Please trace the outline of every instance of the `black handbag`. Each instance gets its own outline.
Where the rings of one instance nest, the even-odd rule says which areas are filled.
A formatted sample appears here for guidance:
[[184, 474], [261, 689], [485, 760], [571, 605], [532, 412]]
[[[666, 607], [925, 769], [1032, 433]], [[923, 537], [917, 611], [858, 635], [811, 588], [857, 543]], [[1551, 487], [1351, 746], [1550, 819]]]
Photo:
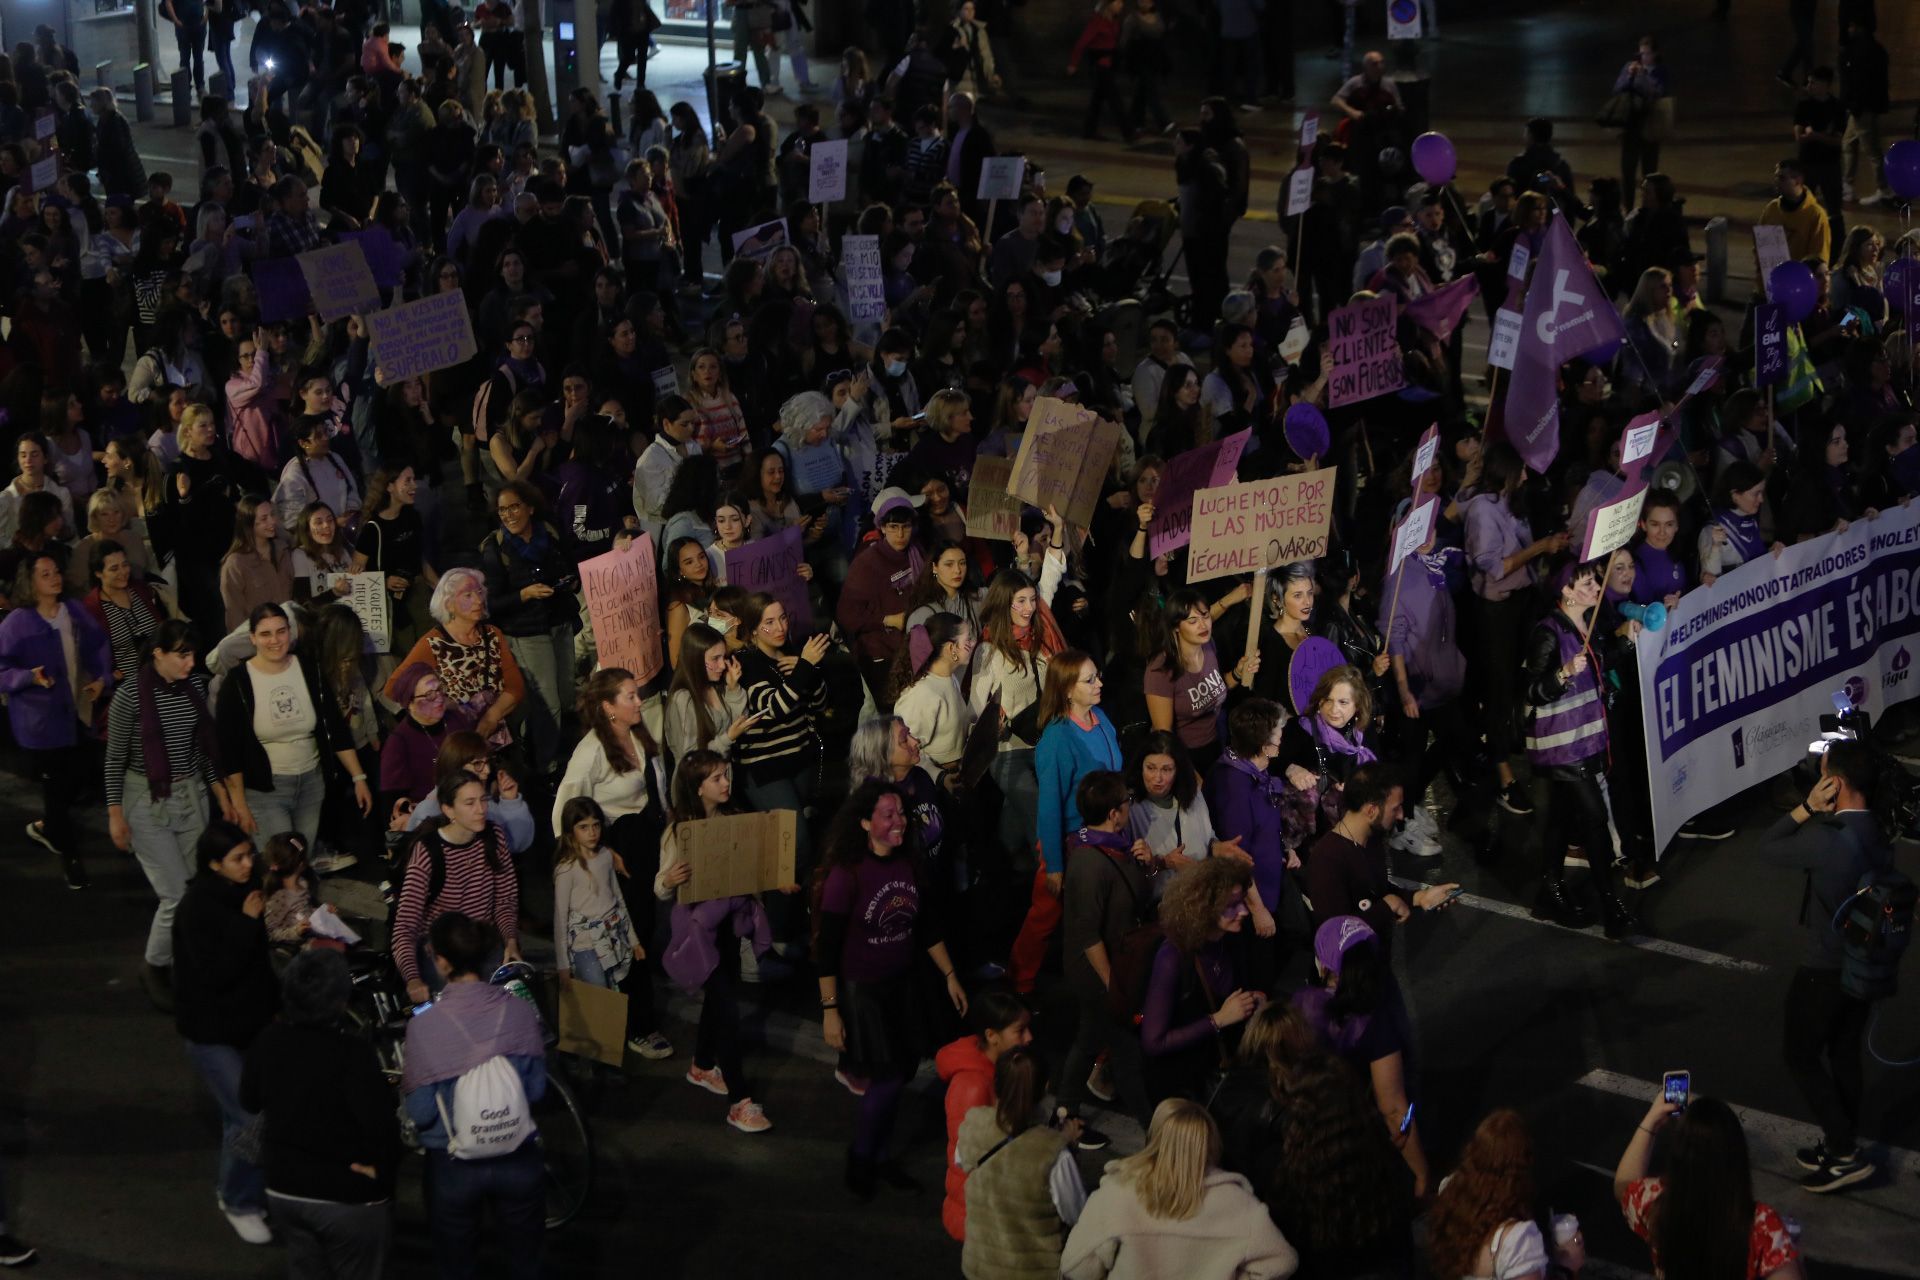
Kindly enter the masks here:
[[1011, 732], [1029, 745], [1035, 744], [1039, 735], [1038, 716], [1039, 712], [1040, 686], [1037, 671], [1037, 659], [1031, 669], [1034, 684], [1035, 696], [1033, 701], [1011, 718], [1009, 725]]

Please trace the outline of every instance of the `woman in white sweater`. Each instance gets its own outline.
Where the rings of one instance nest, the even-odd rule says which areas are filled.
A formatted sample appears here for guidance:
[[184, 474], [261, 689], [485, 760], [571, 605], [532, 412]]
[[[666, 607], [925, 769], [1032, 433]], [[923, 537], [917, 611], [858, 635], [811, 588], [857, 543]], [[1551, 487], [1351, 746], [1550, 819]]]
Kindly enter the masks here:
[[991, 580], [982, 606], [979, 642], [973, 654], [969, 701], [976, 718], [996, 700], [1004, 713], [1002, 741], [990, 772], [1005, 799], [999, 825], [1000, 844], [1011, 853], [1031, 860], [1038, 815], [1038, 786], [1034, 768], [1037, 727], [1032, 739], [1016, 731], [1021, 712], [1037, 704], [1049, 659], [1067, 646], [1045, 603], [1064, 573], [1065, 557], [1052, 552], [1043, 564], [1043, 582], [1038, 586], [1019, 570], [1002, 570]]
[[739, 662], [730, 656], [722, 633], [706, 623], [693, 623], [683, 633], [680, 656], [670, 683], [664, 716], [664, 733], [669, 753], [676, 762], [702, 747], [729, 758], [732, 746], [760, 717], [749, 715]]
[[958, 768], [976, 717], [961, 690], [960, 673], [967, 670], [977, 641], [970, 623], [950, 613], [932, 614], [897, 658], [894, 673], [894, 715], [904, 722], [911, 735], [922, 744], [921, 766], [938, 782], [942, 775]]
[[1061, 1259], [1062, 1280], [1153, 1280], [1164, 1276], [1186, 1280], [1283, 1280], [1295, 1272], [1300, 1260], [1244, 1177], [1220, 1169], [1222, 1138], [1211, 1116], [1194, 1101], [1172, 1098], [1162, 1101], [1153, 1114], [1146, 1146], [1139, 1154], [1112, 1162], [1068, 1237]]

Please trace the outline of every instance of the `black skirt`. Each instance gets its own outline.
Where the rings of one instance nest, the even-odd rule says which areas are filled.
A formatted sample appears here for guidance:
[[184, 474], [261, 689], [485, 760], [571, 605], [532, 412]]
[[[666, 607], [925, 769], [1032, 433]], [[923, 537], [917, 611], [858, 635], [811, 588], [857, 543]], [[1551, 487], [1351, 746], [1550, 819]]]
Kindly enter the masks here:
[[848, 1042], [841, 1067], [851, 1074], [880, 1079], [911, 1079], [927, 1052], [928, 1036], [920, 986], [911, 969], [886, 979], [862, 982], [842, 979], [838, 985], [839, 1006]]

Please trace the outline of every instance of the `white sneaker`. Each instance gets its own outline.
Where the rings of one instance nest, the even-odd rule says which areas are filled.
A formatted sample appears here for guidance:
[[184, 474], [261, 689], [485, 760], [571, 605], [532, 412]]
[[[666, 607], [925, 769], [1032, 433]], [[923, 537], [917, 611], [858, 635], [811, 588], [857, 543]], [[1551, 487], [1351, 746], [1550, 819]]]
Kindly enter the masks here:
[[1440, 857], [1443, 852], [1443, 847], [1439, 840], [1423, 832], [1417, 834], [1414, 846], [1403, 850], [1411, 856], [1422, 859]]
[[336, 873], [357, 865], [358, 861], [357, 855], [341, 852], [326, 852], [317, 855], [310, 860], [311, 867], [317, 874], [324, 875]]
[[263, 1213], [239, 1213], [223, 1210], [223, 1214], [238, 1236], [246, 1243], [257, 1245], [264, 1245], [272, 1243], [274, 1237]]
[[1416, 806], [1408, 817], [1407, 826], [1429, 837], [1437, 837], [1439, 833], [1438, 823], [1431, 810], [1425, 806]]

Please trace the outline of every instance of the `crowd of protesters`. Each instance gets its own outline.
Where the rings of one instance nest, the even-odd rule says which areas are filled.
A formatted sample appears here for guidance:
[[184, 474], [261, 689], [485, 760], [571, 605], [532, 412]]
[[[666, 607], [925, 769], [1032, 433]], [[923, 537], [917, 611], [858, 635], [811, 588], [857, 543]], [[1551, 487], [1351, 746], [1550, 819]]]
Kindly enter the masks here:
[[[67, 800], [99, 772], [112, 844], [136, 857], [158, 900], [142, 961], [148, 995], [173, 1015], [224, 1121], [219, 1206], [242, 1240], [289, 1237], [294, 1275], [380, 1275], [399, 1138], [371, 1058], [337, 1030], [346, 970], [308, 943], [324, 878], [390, 861], [389, 952], [411, 999], [447, 1006], [420, 1020], [403, 1087], [423, 1146], [442, 1275], [469, 1275], [482, 1204], [516, 1276], [538, 1270], [537, 1160], [463, 1158], [452, 1114], [471, 1074], [504, 1059], [525, 1098], [546, 1087], [539, 1027], [483, 980], [495, 961], [550, 948], [562, 979], [625, 991], [631, 1052], [672, 1059], [657, 985], [703, 995], [686, 1081], [727, 1100], [724, 1122], [747, 1136], [775, 1129], [741, 1050], [741, 987], [808, 979], [854, 1110], [843, 1177], [855, 1197], [910, 1185], [893, 1134], [903, 1092], [935, 1045], [949, 1092], [945, 1222], [971, 1276], [1407, 1274], [1416, 1212], [1429, 1213], [1425, 1262], [1445, 1278], [1579, 1269], [1579, 1229], [1535, 1224], [1527, 1130], [1511, 1111], [1488, 1116], [1445, 1181], [1421, 1144], [1413, 1027], [1391, 963], [1396, 937], [1452, 901], [1450, 882], [1405, 893], [1388, 874], [1497, 850], [1486, 820], [1525, 821], [1536, 917], [1621, 939], [1638, 929], [1633, 895], [1658, 885], [1634, 662], [1640, 610], [1920, 492], [1909, 351], [1880, 277], [1893, 249], [1866, 226], [1827, 235], [1807, 151], [1778, 165], [1775, 220], [1821, 284], [1777, 396], [1757, 394], [1748, 339], [1704, 304], [1681, 192], [1641, 133], [1625, 172], [1579, 187], [1541, 119], [1485, 193], [1426, 183], [1404, 167], [1405, 115], [1378, 53], [1361, 60], [1311, 149], [1312, 203], [1242, 282], [1228, 278], [1228, 234], [1260, 199], [1236, 116], [1291, 91], [1221, 5], [1227, 94], [1165, 108], [1166, 26], [1152, 0], [1102, 2], [1066, 63], [1093, 81], [1084, 126], [1172, 132], [1177, 203], [1115, 217], [1029, 155], [1016, 199], [976, 198], [1003, 76], [984, 5], [844, 56], [826, 102], [772, 111], [784, 51], [803, 95], [815, 89], [789, 0], [734, 6], [734, 37], [759, 69], [723, 124], [644, 89], [650, 5], [615, 5], [622, 67], [640, 65], [622, 129], [590, 89], [565, 102], [557, 147], [540, 142], [512, 9], [433, 7], [412, 51], [360, 5], [269, 7], [251, 46], [245, 101], [202, 95], [198, 189], [143, 168], [111, 93], [83, 95], [56, 45], [0, 58], [0, 118], [54, 113], [62, 177], [37, 191], [30, 126], [0, 142], [11, 331], [0, 395], [17, 428], [16, 476], [0, 494], [0, 689], [45, 801], [29, 831], [83, 891], [90, 852]], [[1303, 450], [1288, 410], [1327, 403], [1326, 315], [1356, 297], [1420, 298], [1472, 276], [1492, 311], [1516, 243], [1538, 250], [1550, 218], [1566, 219], [1628, 323], [1623, 347], [1563, 369], [1559, 456], [1533, 471], [1469, 401], [1458, 326], [1398, 319], [1404, 390], [1326, 412], [1326, 442]], [[1338, 467], [1330, 546], [1267, 577], [1188, 582], [1187, 552], [1148, 553], [1168, 462], [1245, 430], [1241, 480]], [[1629, 1220], [1674, 1267], [1734, 1275], [1753, 1219], [1755, 1275], [1796, 1276], [1795, 1248], [1751, 1190], [1733, 1113], [1697, 1099], [1663, 1179], [1646, 1177], [1656, 1104], [1615, 1179]], [[277, 263], [376, 231], [388, 304], [454, 292], [469, 311], [479, 353], [416, 379], [384, 376], [364, 316], [281, 315]], [[1029, 505], [1005, 541], [968, 530], [977, 459], [1013, 457], [1041, 399], [1090, 410], [1122, 431], [1089, 525]], [[694, 822], [775, 809], [796, 814], [796, 884], [687, 906]], [[1693, 482], [1650, 497], [1629, 555], [1578, 562], [1579, 513], [1616, 491], [1626, 419], [1665, 405], [1680, 427], [1669, 463]], [[600, 662], [581, 566], [648, 538], [661, 608], [647, 675]], [[231, 8], [167, 0], [198, 89], [204, 47], [233, 92]], [[887, 317], [855, 326], [840, 291], [844, 235], [879, 237]], [[732, 553], [798, 529], [797, 594], [747, 591]], [[1061, 1063], [1033, 1048], [1030, 1022], [1056, 943], [1072, 1021]], [[1107, 1147], [1094, 1107], [1132, 1116], [1149, 1136], [1089, 1193], [1071, 1153]], [[807, 203], [808, 148], [846, 139], [853, 198], [830, 211]], [[1865, 1177], [1840, 1106], [1808, 1180], [1821, 1191]], [[1390, 571], [1388, 528], [1427, 493], [1441, 499], [1432, 539]], [[1177, 232], [1193, 291], [1178, 303], [1147, 288]], [[369, 572], [388, 597], [380, 635], [351, 602]], [[734, 252], [734, 235], [783, 217], [785, 235], [765, 253]], [[1648, 40], [1623, 92], [1667, 93]], [[1438, 425], [1436, 466], [1413, 475], [1415, 441]], [[1724, 840], [1732, 826], [1704, 815], [1682, 837]]]

